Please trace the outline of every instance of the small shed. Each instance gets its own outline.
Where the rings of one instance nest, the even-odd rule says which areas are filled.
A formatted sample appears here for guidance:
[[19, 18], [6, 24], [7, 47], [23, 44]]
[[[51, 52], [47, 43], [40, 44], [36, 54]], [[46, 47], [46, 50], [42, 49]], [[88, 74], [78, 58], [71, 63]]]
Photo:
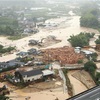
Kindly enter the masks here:
[[81, 47], [75, 47], [74, 49], [75, 53], [80, 53], [81, 51]]

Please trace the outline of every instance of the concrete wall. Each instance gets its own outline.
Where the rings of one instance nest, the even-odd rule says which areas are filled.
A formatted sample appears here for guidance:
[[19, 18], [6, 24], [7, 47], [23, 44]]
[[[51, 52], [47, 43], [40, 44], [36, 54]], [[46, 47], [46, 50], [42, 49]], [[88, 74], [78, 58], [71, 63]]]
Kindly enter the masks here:
[[41, 79], [42, 75], [42, 74], [38, 75], [37, 75], [29, 77], [26, 76], [22, 79], [24, 79], [24, 82], [38, 80], [36, 79]]

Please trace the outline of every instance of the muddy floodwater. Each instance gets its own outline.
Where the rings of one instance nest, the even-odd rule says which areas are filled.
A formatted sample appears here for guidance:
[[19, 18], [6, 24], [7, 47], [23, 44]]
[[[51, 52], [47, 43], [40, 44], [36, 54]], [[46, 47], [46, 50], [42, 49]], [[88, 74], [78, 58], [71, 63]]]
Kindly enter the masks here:
[[[66, 40], [72, 35], [76, 35], [80, 33], [81, 32], [93, 32], [98, 34], [99, 32], [97, 30], [89, 28], [80, 27], [80, 16], [76, 16], [72, 11], [68, 12], [70, 13], [70, 16], [65, 17], [61, 17], [53, 19], [50, 19], [45, 22], [48, 23], [55, 23], [59, 24], [58, 27], [54, 27], [40, 28], [38, 33], [34, 34], [30, 36], [25, 37], [25, 38], [13, 41], [12, 40], [8, 40], [7, 37], [0, 37], [0, 44], [4, 45], [5, 46], [16, 46], [17, 50], [20, 51], [26, 51], [31, 48], [28, 44], [28, 42], [31, 38], [32, 39], [40, 41], [43, 38], [48, 37], [46, 36], [52, 35], [56, 36], [56, 38], [61, 40], [61, 42], [56, 44], [54, 44], [51, 46], [48, 45], [48, 47], [45, 48], [49, 48], [53, 48], [65, 46], [70, 46], [70, 43]], [[16, 52], [14, 54], [6, 55], [2, 57], [0, 57], [0, 61], [7, 61], [15, 58]], [[44, 48], [42, 48], [40, 49], [46, 49]]]

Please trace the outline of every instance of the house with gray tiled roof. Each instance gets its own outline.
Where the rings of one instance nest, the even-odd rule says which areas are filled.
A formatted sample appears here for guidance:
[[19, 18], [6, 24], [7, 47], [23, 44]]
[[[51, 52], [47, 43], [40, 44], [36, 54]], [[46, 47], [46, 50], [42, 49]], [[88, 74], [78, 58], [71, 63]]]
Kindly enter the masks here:
[[41, 70], [37, 69], [37, 70], [23, 71], [16, 71], [15, 73], [15, 77], [20, 79], [20, 81], [28, 82], [33, 81], [40, 79], [42, 79], [43, 75], [43, 72]]

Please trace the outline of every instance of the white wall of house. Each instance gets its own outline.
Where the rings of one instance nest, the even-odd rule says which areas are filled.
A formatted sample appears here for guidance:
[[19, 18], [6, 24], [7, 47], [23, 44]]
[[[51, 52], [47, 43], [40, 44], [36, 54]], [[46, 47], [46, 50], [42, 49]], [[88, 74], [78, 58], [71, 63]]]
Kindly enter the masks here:
[[23, 76], [24, 82], [37, 80], [38, 79], [42, 79], [40, 78], [44, 75], [40, 74], [38, 75], [33, 76], [29, 77], [26, 76], [24, 78]]

